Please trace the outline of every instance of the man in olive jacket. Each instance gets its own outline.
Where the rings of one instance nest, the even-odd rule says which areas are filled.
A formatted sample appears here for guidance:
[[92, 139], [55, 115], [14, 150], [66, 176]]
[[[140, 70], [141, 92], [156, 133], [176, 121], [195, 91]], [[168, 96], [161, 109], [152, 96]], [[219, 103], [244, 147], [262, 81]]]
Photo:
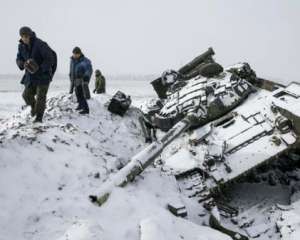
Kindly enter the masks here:
[[22, 27], [20, 30], [20, 34], [21, 38], [19, 42], [17, 57], [16, 61], [17, 65], [21, 71], [25, 70], [25, 73], [21, 81], [21, 82], [25, 87], [24, 91], [22, 95], [25, 103], [31, 107], [31, 113], [32, 117], [36, 116], [34, 122], [42, 122], [43, 117], [46, 106], [46, 102], [47, 94], [50, 82], [51, 82], [57, 67], [57, 60], [56, 53], [49, 47], [47, 43], [36, 37], [36, 34], [28, 27]]
[[95, 88], [93, 92], [98, 94], [105, 93], [106, 91], [106, 82], [105, 78], [102, 74], [100, 70], [97, 69], [95, 72]]

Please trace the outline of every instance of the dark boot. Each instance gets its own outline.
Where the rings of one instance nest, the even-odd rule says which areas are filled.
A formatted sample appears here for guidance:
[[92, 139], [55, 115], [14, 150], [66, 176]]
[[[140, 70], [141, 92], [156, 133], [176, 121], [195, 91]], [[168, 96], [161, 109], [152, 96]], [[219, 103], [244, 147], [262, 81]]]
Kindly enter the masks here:
[[89, 110], [87, 109], [85, 109], [81, 111], [78, 113], [82, 115], [89, 114]]
[[89, 112], [89, 107], [84, 95], [82, 85], [78, 85], [80, 86], [77, 86], [75, 90], [76, 92], [76, 94], [80, 108], [82, 111], [78, 112], [81, 114], [88, 114]]
[[30, 114], [31, 112], [31, 117], [34, 117], [36, 114], [35, 107], [33, 106], [32, 105], [31, 110]]
[[72, 94], [73, 94], [75, 86], [74, 81], [72, 80], [70, 80], [70, 88], [69, 93]]
[[49, 85], [38, 85], [37, 87], [36, 102], [35, 106], [36, 120], [35, 118], [34, 122], [42, 122], [43, 117], [46, 106], [47, 93], [48, 91]]
[[38, 114], [33, 122], [36, 123], [42, 123], [43, 117], [44, 116], [39, 115]]
[[75, 110], [78, 111], [79, 110], [83, 110], [82, 106], [78, 105]]

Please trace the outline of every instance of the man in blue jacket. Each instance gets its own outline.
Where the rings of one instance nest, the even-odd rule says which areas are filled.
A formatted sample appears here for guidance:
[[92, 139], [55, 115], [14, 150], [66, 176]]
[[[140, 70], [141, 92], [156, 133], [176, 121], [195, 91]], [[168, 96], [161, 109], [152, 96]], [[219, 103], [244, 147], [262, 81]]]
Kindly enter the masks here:
[[25, 103], [31, 107], [31, 113], [32, 117], [36, 116], [34, 122], [42, 122], [43, 117], [46, 106], [46, 101], [49, 85], [53, 77], [56, 70], [57, 64], [57, 60], [56, 53], [49, 47], [47, 43], [37, 38], [35, 33], [28, 27], [22, 27], [20, 30], [20, 34], [21, 38], [19, 42], [17, 57], [16, 61], [17, 65], [21, 71], [25, 70], [25, 73], [21, 81], [21, 82], [25, 87], [24, 91], [22, 95]]
[[84, 92], [84, 86], [86, 83], [87, 85], [90, 80], [93, 71], [91, 61], [87, 58], [84, 55], [79, 47], [75, 47], [73, 50], [73, 54], [71, 58], [70, 67], [70, 71], [69, 75], [71, 83], [71, 89], [73, 84], [74, 88], [75, 86], [75, 91], [78, 103], [76, 110], [79, 110], [80, 115], [81, 114], [89, 114], [89, 107], [87, 101], [87, 96]]

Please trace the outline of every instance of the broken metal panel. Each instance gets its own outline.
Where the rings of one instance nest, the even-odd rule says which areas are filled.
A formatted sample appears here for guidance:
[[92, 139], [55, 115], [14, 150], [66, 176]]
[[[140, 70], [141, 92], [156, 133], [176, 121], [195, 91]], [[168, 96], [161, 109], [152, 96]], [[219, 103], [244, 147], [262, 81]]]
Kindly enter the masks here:
[[170, 212], [174, 215], [178, 217], [183, 217], [181, 218], [187, 217], [187, 214], [188, 216], [187, 210], [185, 206], [181, 201], [179, 202], [180, 201], [174, 202], [175, 201], [168, 203], [167, 207]]

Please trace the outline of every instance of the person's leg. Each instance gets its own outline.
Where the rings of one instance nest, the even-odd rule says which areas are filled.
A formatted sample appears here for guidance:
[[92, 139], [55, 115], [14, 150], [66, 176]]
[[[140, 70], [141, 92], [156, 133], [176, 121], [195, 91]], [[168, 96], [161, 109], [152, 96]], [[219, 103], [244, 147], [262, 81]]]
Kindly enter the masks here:
[[77, 94], [79, 105], [80, 106], [82, 111], [79, 113], [89, 113], [89, 109], [88, 104], [85, 98], [82, 85], [78, 85], [76, 88]]
[[48, 91], [49, 85], [39, 85], [38, 87], [37, 85], [36, 98], [36, 103], [35, 107], [36, 115], [36, 121], [41, 122], [43, 118], [44, 112], [46, 108], [47, 93]]
[[35, 109], [36, 101], [35, 99], [36, 89], [37, 91], [36, 86], [26, 86], [23, 92], [22, 96], [27, 106], [28, 104], [31, 108], [31, 115], [34, 116], [36, 114]]
[[75, 88], [75, 93], [78, 105], [76, 109], [77, 110], [82, 110], [83, 108], [81, 98], [81, 86], [78, 86], [78, 84]]
[[85, 99], [90, 99], [91, 97], [89, 87], [89, 82], [83, 82], [83, 91]]
[[74, 81], [75, 80], [70, 80], [70, 88], [69, 93], [72, 94], [73, 94], [75, 86]]

